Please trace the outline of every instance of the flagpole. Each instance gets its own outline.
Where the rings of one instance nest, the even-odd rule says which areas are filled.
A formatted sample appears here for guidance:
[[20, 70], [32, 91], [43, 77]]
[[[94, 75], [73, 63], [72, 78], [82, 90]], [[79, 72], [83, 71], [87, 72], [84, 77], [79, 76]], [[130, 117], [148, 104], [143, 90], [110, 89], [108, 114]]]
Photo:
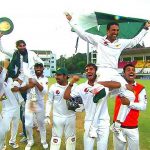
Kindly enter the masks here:
[[87, 65], [89, 62], [89, 42], [87, 42]]

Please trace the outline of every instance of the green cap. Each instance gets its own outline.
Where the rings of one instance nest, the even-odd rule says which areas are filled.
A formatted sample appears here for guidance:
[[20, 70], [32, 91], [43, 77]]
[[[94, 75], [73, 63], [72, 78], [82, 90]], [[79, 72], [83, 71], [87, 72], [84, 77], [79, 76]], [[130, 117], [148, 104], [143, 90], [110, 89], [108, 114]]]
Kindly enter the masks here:
[[35, 63], [34, 67], [39, 67], [37, 66], [44, 67], [42, 63], [38, 62], [39, 63]]
[[58, 68], [57, 70], [52, 72], [52, 73], [61, 74], [68, 75], [68, 71], [64, 68]]

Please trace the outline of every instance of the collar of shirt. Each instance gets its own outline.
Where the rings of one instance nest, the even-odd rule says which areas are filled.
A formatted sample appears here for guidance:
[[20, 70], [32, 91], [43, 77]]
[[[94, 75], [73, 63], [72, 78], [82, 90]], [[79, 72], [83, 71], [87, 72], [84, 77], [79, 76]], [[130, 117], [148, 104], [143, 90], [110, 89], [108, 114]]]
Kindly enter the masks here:
[[132, 85], [132, 86], [136, 86], [137, 84], [136, 80]]
[[39, 77], [36, 76], [37, 79], [44, 78], [44, 75], [42, 75]]
[[[107, 36], [106, 34], [103, 38], [103, 40], [109, 43], [111, 43], [107, 38]], [[113, 43], [114, 43], [118, 42], [118, 38], [116, 38], [116, 39]]]

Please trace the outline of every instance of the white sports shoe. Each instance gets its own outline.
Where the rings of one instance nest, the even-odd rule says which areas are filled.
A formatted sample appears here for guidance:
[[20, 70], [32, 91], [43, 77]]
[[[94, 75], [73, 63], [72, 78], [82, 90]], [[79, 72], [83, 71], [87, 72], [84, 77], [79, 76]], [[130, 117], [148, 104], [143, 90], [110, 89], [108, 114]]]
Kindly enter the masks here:
[[6, 145], [4, 145], [2, 149], [2, 150], [6, 150]]
[[45, 141], [44, 143], [42, 143], [44, 149], [48, 149], [48, 145]]
[[25, 150], [31, 150], [31, 147], [35, 144], [32, 142], [33, 143], [30, 142], [26, 145]]
[[91, 125], [89, 131], [89, 137], [93, 138], [97, 138], [97, 128]]
[[20, 146], [18, 144], [14, 143], [9, 143], [9, 145], [14, 149], [16, 149]]
[[121, 142], [126, 143], [126, 140], [124, 136], [123, 135], [122, 131], [120, 127], [116, 127], [114, 123], [110, 126], [110, 129], [114, 134]]

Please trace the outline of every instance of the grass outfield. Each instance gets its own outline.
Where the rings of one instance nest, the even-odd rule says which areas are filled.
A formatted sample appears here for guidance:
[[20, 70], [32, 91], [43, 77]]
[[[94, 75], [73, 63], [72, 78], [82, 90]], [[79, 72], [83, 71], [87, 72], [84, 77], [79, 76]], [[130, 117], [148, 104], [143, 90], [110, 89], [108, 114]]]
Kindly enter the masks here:
[[[140, 149], [143, 150], [150, 150], [150, 113], [150, 106], [148, 103], [146, 111], [141, 112], [140, 115], [139, 123], [140, 139]], [[84, 118], [84, 113], [78, 113], [77, 112], [76, 134], [77, 139], [76, 150], [83, 150], [83, 136], [84, 128], [83, 130]], [[35, 143], [32, 149], [33, 150], [42, 150], [42, 147], [40, 143], [40, 139], [39, 132], [36, 131], [36, 129], [34, 129], [34, 137]], [[148, 80], [137, 80], [137, 81], [145, 86], [147, 91], [148, 99], [150, 98], [150, 81]], [[109, 113], [112, 118], [113, 112], [114, 102], [113, 100], [109, 100], [108, 102], [109, 112]], [[51, 136], [51, 126], [47, 126], [47, 142], [49, 143]], [[110, 133], [109, 141], [108, 146], [108, 150], [113, 150], [112, 137], [112, 133]], [[19, 140], [22, 138], [18, 136], [17, 137], [17, 142], [18, 142], [20, 147], [17, 149], [22, 150], [23, 150], [26, 144], [24, 143], [19, 143]], [[65, 142], [63, 137], [62, 141], [61, 148], [60, 150], [65, 150]], [[7, 150], [11, 150], [11, 149], [8, 144], [9, 136], [10, 138], [10, 133], [8, 133], [7, 138]], [[50, 84], [54, 83], [56, 81], [52, 78], [50, 78]], [[19, 132], [22, 132], [21, 125], [19, 127]], [[81, 83], [85, 81], [85, 79], [81, 79], [80, 82]], [[96, 150], [96, 146], [95, 145], [95, 150]]]

